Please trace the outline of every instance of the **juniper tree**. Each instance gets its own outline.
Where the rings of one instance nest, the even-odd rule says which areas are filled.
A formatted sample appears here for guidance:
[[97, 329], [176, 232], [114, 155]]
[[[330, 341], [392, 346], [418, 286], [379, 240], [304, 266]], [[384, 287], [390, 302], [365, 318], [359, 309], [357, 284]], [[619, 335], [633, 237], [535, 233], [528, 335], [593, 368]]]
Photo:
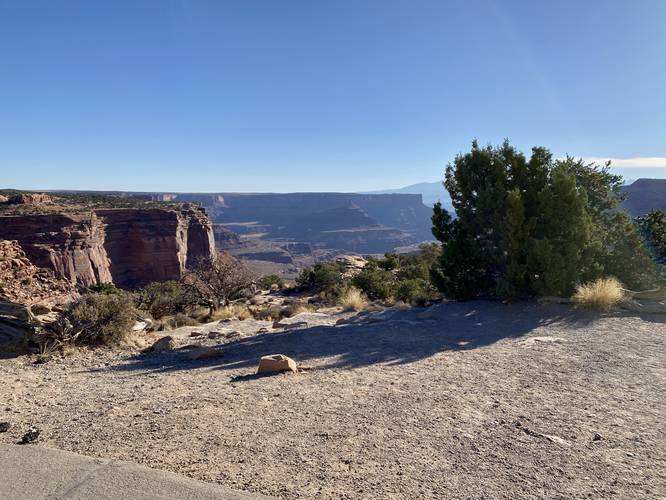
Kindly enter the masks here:
[[628, 217], [618, 212], [618, 206], [622, 200], [621, 188], [622, 178], [611, 173], [609, 165], [599, 166], [569, 157], [554, 162], [548, 149], [535, 147], [528, 161], [506, 141], [499, 147], [481, 147], [474, 141], [470, 152], [456, 157], [446, 170], [444, 183], [449, 192], [457, 216], [454, 220], [439, 204], [435, 205], [432, 219], [434, 236], [441, 242], [441, 256], [431, 271], [433, 281], [445, 296], [464, 299], [491, 293], [506, 297], [517, 297], [535, 294], [570, 294], [577, 283], [604, 275], [613, 275], [624, 282], [644, 285], [654, 280], [654, 269], [639, 233]]

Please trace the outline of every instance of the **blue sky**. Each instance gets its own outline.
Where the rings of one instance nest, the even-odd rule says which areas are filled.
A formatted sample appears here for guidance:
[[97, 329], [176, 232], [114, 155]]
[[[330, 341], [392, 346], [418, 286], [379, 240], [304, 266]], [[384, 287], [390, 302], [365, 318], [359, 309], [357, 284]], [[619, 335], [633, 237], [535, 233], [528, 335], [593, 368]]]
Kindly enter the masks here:
[[666, 170], [666, 0], [510, 1], [476, 0], [446, 1], [392, 0], [280, 1], [0, 0], [0, 186], [30, 189], [109, 189], [187, 191], [350, 191], [388, 188], [439, 179], [446, 164], [459, 152], [466, 150], [473, 138], [496, 144], [506, 137], [523, 150], [542, 144], [558, 155], [619, 159], [625, 175], [636, 178], [649, 166], [651, 176]]

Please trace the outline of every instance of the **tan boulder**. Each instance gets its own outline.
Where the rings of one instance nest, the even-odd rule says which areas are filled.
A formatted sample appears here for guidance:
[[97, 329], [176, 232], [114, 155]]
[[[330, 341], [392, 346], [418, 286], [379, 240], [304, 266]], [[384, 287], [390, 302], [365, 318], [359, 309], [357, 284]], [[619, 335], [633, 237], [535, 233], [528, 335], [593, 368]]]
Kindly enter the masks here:
[[149, 349], [150, 352], [160, 353], [165, 352], [171, 351], [175, 348], [176, 344], [174, 338], [171, 336], [165, 336], [156, 341]]
[[265, 373], [275, 373], [288, 371], [293, 372], [297, 372], [297, 366], [295, 361], [291, 358], [282, 354], [276, 354], [272, 355], [261, 357], [257, 371], [258, 374]]

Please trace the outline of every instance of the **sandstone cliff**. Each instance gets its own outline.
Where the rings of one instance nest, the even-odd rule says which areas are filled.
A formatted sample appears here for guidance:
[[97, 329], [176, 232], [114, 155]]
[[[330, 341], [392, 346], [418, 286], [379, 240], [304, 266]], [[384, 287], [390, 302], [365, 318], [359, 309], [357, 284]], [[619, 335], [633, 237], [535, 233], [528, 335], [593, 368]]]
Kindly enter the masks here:
[[88, 285], [105, 282], [112, 282], [121, 287], [136, 287], [151, 281], [174, 279], [179, 279], [187, 266], [197, 258], [213, 256], [215, 251], [212, 224], [202, 209], [192, 206], [185, 206], [181, 209], [99, 209], [77, 214], [50, 214], [0, 217], [0, 240], [16, 240], [30, 261], [36, 266], [52, 270], [56, 275], [73, 283]]

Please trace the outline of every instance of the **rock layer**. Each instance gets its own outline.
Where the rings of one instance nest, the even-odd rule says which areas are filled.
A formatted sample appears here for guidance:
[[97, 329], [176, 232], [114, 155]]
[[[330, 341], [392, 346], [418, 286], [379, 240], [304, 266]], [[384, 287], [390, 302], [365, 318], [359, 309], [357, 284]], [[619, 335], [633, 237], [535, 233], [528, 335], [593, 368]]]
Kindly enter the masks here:
[[0, 217], [0, 240], [17, 240], [29, 260], [36, 266], [53, 270], [56, 275], [74, 284], [89, 285], [108, 282], [124, 287], [136, 287], [152, 281], [180, 279], [188, 264], [199, 258], [212, 258], [215, 254], [212, 224], [202, 209], [192, 206], [186, 206], [179, 210], [151, 209], [114, 209], [96, 210], [79, 214], [55, 214]]

